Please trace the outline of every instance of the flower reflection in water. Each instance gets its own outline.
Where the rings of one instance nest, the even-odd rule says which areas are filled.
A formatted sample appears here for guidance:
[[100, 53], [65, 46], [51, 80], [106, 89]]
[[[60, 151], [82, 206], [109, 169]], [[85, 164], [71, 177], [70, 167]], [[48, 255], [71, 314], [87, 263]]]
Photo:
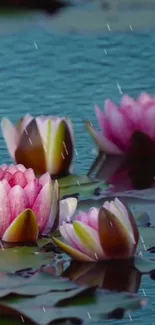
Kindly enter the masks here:
[[75, 261], [71, 261], [69, 266], [62, 274], [62, 276], [76, 282], [79, 285], [85, 285], [98, 287], [107, 290], [118, 292], [123, 292], [125, 291], [131, 293], [137, 293], [139, 289], [141, 282], [141, 274], [134, 266], [134, 258], [129, 260], [111, 261], [106, 262], [94, 263], [79, 263]]
[[113, 191], [120, 191], [127, 190], [136, 189], [140, 190], [149, 188], [154, 187], [155, 183], [155, 145], [153, 141], [146, 135], [142, 133], [138, 132], [133, 135], [130, 148], [126, 155], [105, 155], [104, 153], [100, 152], [90, 168], [88, 174], [90, 176], [94, 175], [96, 178], [104, 180], [113, 185]]

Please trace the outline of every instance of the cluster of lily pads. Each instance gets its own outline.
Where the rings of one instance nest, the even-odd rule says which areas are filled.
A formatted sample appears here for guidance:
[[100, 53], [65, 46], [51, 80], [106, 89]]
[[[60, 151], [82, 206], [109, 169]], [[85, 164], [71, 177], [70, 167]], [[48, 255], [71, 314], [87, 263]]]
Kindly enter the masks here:
[[[114, 312], [126, 310], [146, 305], [146, 299], [136, 296], [141, 280], [142, 274], [148, 273], [154, 278], [155, 263], [151, 259], [144, 260], [140, 255], [154, 245], [154, 228], [146, 227], [141, 216], [139, 228], [136, 217], [131, 212], [128, 206], [121, 199], [116, 197], [112, 200], [106, 200], [106, 193], [109, 189], [105, 183], [98, 180], [93, 180], [86, 176], [71, 175], [71, 165], [74, 153], [74, 131], [70, 120], [65, 118], [40, 116], [35, 118], [28, 114], [15, 126], [6, 117], [2, 121], [2, 132], [14, 164], [0, 166], [0, 232], [1, 244], [0, 259], [1, 263], [0, 272], [0, 313], [7, 314], [8, 312], [16, 316], [21, 315], [37, 324], [44, 325], [59, 319], [69, 319], [73, 321], [80, 319], [86, 319], [86, 307], [90, 309], [95, 320], [106, 315], [112, 316]], [[96, 112], [102, 130], [99, 134], [89, 122], [85, 122], [99, 149], [105, 156], [127, 156], [131, 150], [133, 138], [141, 133], [148, 138], [152, 145], [155, 141], [155, 129], [153, 124], [155, 112], [154, 108], [155, 98], [145, 94], [141, 94], [137, 101], [127, 96], [123, 96], [119, 109], [109, 99], [105, 104], [104, 113], [96, 106]], [[98, 186], [104, 190], [104, 197], [100, 207], [87, 205], [87, 209], [80, 211], [83, 204], [81, 197], [91, 198]], [[108, 297], [101, 289], [109, 290], [115, 292]], [[10, 294], [20, 296], [20, 299], [10, 300]], [[42, 307], [49, 312], [43, 313]], [[59, 278], [60, 276], [73, 282]], [[95, 305], [94, 313], [91, 307]], [[72, 263], [68, 256], [72, 257]]]

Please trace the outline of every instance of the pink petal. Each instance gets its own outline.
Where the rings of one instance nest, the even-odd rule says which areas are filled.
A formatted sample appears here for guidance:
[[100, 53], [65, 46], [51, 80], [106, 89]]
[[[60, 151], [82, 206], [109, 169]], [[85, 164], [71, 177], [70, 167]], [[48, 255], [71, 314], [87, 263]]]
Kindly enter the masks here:
[[51, 181], [51, 178], [49, 173], [48, 172], [44, 174], [39, 178], [39, 183], [43, 186], [47, 183]]
[[78, 214], [75, 218], [75, 220], [80, 221], [88, 225], [89, 222], [88, 217], [88, 213], [81, 211], [79, 211], [79, 216]]
[[113, 143], [115, 143], [121, 149], [126, 151], [128, 148], [130, 139], [133, 133], [133, 126], [132, 124], [125, 114], [122, 113], [121, 110], [117, 109], [117, 107], [109, 100], [108, 99], [105, 103], [105, 107], [106, 113], [108, 118], [109, 126], [111, 132]]
[[41, 233], [44, 229], [49, 219], [51, 210], [52, 198], [52, 187], [51, 183], [48, 183], [44, 185], [44, 186], [37, 197], [33, 205], [32, 210], [35, 212], [39, 228], [39, 230]]
[[95, 141], [100, 151], [102, 151], [106, 153], [107, 154], [121, 154], [123, 153], [122, 150], [108, 139], [101, 134], [101, 132], [97, 132], [94, 128], [90, 122], [86, 121], [85, 124], [90, 134]]
[[17, 171], [17, 170], [16, 166], [11, 164], [12, 165], [9, 165], [6, 171], [12, 174], [13, 176]]
[[9, 200], [4, 186], [2, 182], [0, 182], [0, 237], [1, 239], [3, 235], [6, 230], [9, 226], [11, 222], [11, 213], [10, 209]]
[[26, 169], [26, 172], [25, 170], [24, 175], [28, 184], [30, 182], [34, 180], [35, 180], [36, 177], [35, 176], [34, 172], [32, 168], [28, 168], [30, 169]]
[[4, 171], [0, 168], [0, 180], [2, 180], [4, 175]]
[[11, 215], [11, 221], [12, 221], [23, 211], [28, 208], [28, 205], [27, 198], [24, 192], [24, 189], [18, 185], [17, 185], [10, 189], [10, 190], [8, 195], [10, 203]]
[[25, 172], [26, 170], [25, 166], [21, 164], [17, 164], [16, 167], [18, 171]]
[[141, 128], [142, 132], [143, 132], [149, 136], [153, 139], [155, 139], [155, 122], [154, 124], [155, 118], [155, 102], [154, 105], [152, 105], [145, 110], [144, 109], [144, 113], [141, 120]]
[[0, 167], [4, 172], [7, 168], [9, 166], [6, 164], [2, 164]]
[[88, 213], [88, 225], [97, 231], [98, 231], [98, 219], [99, 209], [95, 208], [91, 208]]
[[19, 135], [17, 131], [15, 126], [13, 125], [11, 121], [6, 118], [3, 118], [1, 124], [2, 133], [7, 145], [8, 150], [12, 158], [14, 159], [14, 155], [18, 145], [19, 141]]
[[29, 208], [31, 208], [33, 205], [38, 195], [42, 188], [42, 187], [37, 180], [33, 181], [32, 181], [27, 184], [24, 189], [24, 191], [27, 197], [28, 201]]
[[89, 226], [79, 221], [74, 221], [73, 226], [76, 234], [81, 242], [84, 246], [87, 252], [87, 255], [91, 257], [92, 258], [100, 259], [104, 259], [105, 257], [105, 255], [100, 244], [100, 241], [98, 231], [95, 230]]
[[121, 100], [121, 105], [120, 103], [121, 107], [122, 108], [129, 107], [127, 108], [135, 106], [136, 102], [133, 98], [128, 96], [129, 95], [124, 95]]
[[18, 171], [12, 176], [12, 178], [9, 182], [10, 186], [12, 187], [16, 185], [19, 185], [23, 188], [26, 186], [27, 182], [25, 177], [23, 173], [24, 172]]
[[148, 104], [153, 101], [153, 96], [152, 98], [149, 94], [145, 93], [141, 93], [137, 100], [137, 101], [140, 105], [144, 105], [143, 106]]
[[3, 185], [7, 194], [8, 194], [11, 188], [11, 187], [6, 179], [3, 179], [2, 182]]
[[80, 240], [75, 232], [74, 228], [72, 224], [65, 223], [61, 226], [60, 227], [60, 232], [62, 235], [62, 236], [64, 235], [65, 240], [66, 238], [67, 243], [71, 245], [74, 248], [78, 250], [87, 255], [88, 255], [88, 251], [85, 246]]
[[7, 180], [9, 182], [12, 178], [12, 174], [11, 173], [6, 171], [3, 176], [3, 178]]

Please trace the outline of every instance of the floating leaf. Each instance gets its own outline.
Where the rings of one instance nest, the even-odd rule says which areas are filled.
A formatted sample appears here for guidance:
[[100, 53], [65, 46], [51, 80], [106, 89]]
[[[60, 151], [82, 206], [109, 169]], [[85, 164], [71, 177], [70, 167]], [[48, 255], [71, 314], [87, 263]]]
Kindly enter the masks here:
[[38, 272], [38, 273], [32, 276], [31, 278], [27, 279], [23, 278], [19, 276], [12, 275], [4, 275], [0, 277], [0, 297], [3, 297], [8, 295], [12, 293], [12, 294], [33, 296], [45, 293], [52, 291], [56, 292], [60, 291], [62, 292], [66, 290], [72, 290], [76, 288], [75, 284], [69, 281], [55, 277], [50, 276], [48, 273], [44, 273]]
[[15, 247], [17, 248], [12, 248], [0, 250], [0, 262], [1, 260], [0, 267], [0, 272], [8, 272], [6, 273], [16, 272], [16, 271], [29, 268], [32, 269], [38, 268], [44, 265], [50, 264], [54, 255], [52, 254], [54, 253], [47, 253], [41, 254], [43, 253], [39, 252], [37, 248], [33, 247]]
[[[24, 301], [20, 301], [13, 302], [6, 300], [0, 301], [0, 313], [9, 312], [10, 316], [18, 313], [19, 314], [40, 325], [46, 325], [52, 322], [63, 320], [63, 321], [72, 319], [83, 320], [88, 320], [89, 315], [92, 321], [98, 321], [102, 318], [107, 316], [114, 311], [120, 308], [127, 310], [130, 309], [136, 309], [141, 307], [146, 304], [146, 299], [142, 299], [137, 296], [133, 294], [119, 293], [115, 293], [111, 294], [106, 292], [104, 294], [100, 292], [95, 293], [94, 289], [90, 289], [80, 288], [82, 289], [77, 289], [70, 292], [61, 293], [57, 293], [53, 294], [51, 293], [39, 296], [35, 298], [24, 299]], [[80, 302], [83, 301], [83, 304]], [[82, 301], [82, 297], [84, 298]]]
[[72, 196], [74, 195], [81, 198], [87, 198], [93, 196], [94, 194], [98, 195], [105, 190], [107, 190], [109, 187], [104, 181], [92, 180], [88, 177], [85, 175], [70, 175], [68, 176], [63, 178], [59, 180], [60, 188], [60, 194], [61, 198], [63, 197]]

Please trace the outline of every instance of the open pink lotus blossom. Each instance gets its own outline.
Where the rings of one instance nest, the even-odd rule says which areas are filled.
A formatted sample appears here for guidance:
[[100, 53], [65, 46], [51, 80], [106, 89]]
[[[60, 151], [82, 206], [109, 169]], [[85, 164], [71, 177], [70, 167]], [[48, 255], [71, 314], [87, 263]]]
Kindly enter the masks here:
[[15, 163], [19, 164], [23, 164], [27, 168], [32, 168], [36, 175], [41, 175], [48, 171], [52, 176], [57, 177], [68, 174], [70, 169], [73, 157], [74, 151], [74, 134], [72, 126], [71, 121], [65, 117], [61, 118], [57, 116], [39, 116], [35, 118], [29, 114], [26, 114], [19, 122], [17, 126], [13, 125], [9, 119], [5, 118], [2, 119], [1, 128], [2, 126], [2, 132], [7, 145], [8, 150]]
[[69, 220], [76, 210], [77, 202], [76, 198], [71, 198], [60, 201], [59, 198], [59, 186], [57, 181], [52, 181], [48, 172], [37, 179], [32, 169], [27, 169], [22, 165], [1, 165], [0, 168], [0, 238], [7, 242], [23, 242], [32, 240], [36, 240], [39, 234], [47, 234], [48, 232], [56, 230], [59, 225], [65, 220]]
[[100, 151], [102, 151], [106, 154], [112, 154], [121, 155], [128, 152], [131, 145], [131, 140], [133, 136], [136, 132], [142, 133], [148, 136], [151, 140], [155, 142], [155, 97], [152, 97], [146, 93], [142, 93], [136, 100], [128, 96], [123, 96], [119, 108], [110, 100], [105, 100], [104, 112], [96, 105], [96, 113], [100, 127], [102, 131], [98, 133], [94, 128], [91, 123], [87, 121], [86, 125], [91, 135], [95, 141]]
[[116, 197], [113, 201], [110, 202], [106, 201], [101, 209], [92, 208], [87, 212], [81, 212], [75, 219], [73, 224], [64, 222], [60, 227], [60, 231], [67, 244], [54, 237], [53, 240], [61, 249], [75, 259], [81, 261], [90, 261], [94, 262], [98, 260], [104, 260], [126, 258], [134, 256], [139, 238], [139, 232], [134, 217], [127, 207]]

